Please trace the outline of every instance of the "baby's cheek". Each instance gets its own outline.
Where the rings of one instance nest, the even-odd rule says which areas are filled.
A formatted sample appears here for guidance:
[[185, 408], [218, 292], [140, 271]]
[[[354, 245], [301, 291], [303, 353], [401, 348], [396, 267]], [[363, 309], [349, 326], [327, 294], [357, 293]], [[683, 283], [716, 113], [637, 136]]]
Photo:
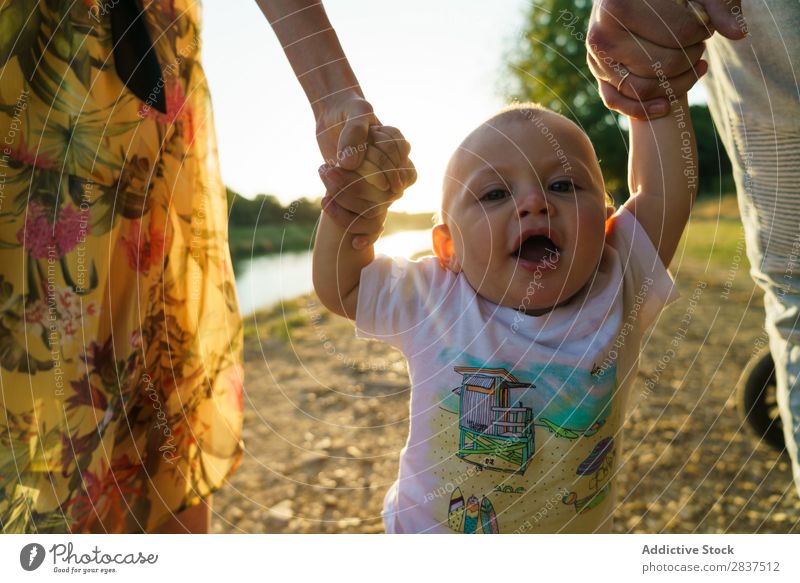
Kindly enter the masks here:
[[604, 245], [604, 228], [586, 229], [579, 237], [577, 243], [572, 255], [569, 259], [577, 273], [592, 273], [597, 266], [603, 253]]

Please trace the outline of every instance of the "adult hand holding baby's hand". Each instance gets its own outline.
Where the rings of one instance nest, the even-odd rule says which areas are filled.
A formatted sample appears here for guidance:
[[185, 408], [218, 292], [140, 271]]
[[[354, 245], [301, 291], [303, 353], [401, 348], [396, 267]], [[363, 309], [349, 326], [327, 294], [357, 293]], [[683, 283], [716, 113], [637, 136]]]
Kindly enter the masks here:
[[[601, 97], [608, 108], [638, 119], [660, 118], [668, 113], [667, 87], [677, 96], [684, 95], [707, 70], [707, 64], [701, 60], [705, 42], [715, 31], [732, 40], [743, 38], [747, 32], [741, 9], [741, 0], [651, 0], [645, 3], [638, 0], [595, 0], [586, 40], [588, 65], [599, 83]], [[669, 84], [662, 83], [665, 77]]]
[[347, 92], [342, 94], [338, 93], [325, 98], [314, 106], [318, 144], [326, 165], [352, 171], [356, 169], [370, 181], [383, 190], [402, 191], [404, 176], [400, 170], [408, 166], [408, 154], [410, 147], [400, 132], [395, 128], [380, 125], [371, 105], [359, 93]]
[[326, 194], [322, 202], [324, 212], [337, 224], [355, 236], [352, 243], [355, 249], [362, 249], [374, 243], [381, 234], [390, 204], [401, 196], [403, 191], [416, 181], [416, 171], [408, 156], [411, 147], [398, 129], [387, 126], [375, 126], [369, 129], [369, 144], [362, 163], [354, 173], [340, 166], [324, 165], [318, 170], [326, 188]]

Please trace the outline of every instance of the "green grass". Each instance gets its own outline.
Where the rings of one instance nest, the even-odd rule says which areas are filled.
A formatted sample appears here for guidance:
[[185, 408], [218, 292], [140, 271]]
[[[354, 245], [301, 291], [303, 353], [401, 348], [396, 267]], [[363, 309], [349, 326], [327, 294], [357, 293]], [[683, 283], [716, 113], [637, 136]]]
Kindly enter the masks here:
[[678, 262], [689, 260], [693, 262], [706, 264], [712, 270], [727, 270], [736, 264], [745, 274], [750, 267], [746, 257], [743, 228], [739, 217], [734, 196], [727, 196], [721, 199], [701, 201], [696, 204], [673, 261], [673, 267]]
[[[269, 308], [258, 311], [255, 315], [246, 318], [244, 322], [244, 337], [255, 337], [259, 335], [263, 338], [272, 338], [284, 342], [288, 342], [291, 332], [296, 329], [309, 325], [310, 321], [308, 316], [303, 310], [309, 300], [309, 296], [302, 296], [292, 299], [284, 300]], [[320, 308], [320, 317], [325, 321], [328, 317], [328, 313]]]

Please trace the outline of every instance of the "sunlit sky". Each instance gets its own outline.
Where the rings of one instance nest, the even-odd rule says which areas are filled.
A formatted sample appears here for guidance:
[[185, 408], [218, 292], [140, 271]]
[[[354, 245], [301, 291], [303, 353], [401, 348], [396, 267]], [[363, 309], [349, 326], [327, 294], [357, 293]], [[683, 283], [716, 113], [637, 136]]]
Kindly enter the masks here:
[[[438, 207], [442, 174], [450, 154], [469, 131], [506, 102], [502, 90], [504, 56], [522, 27], [529, 0], [408, 0], [401, 2], [385, 0], [328, 0], [326, 10], [365, 93], [383, 123], [398, 127], [412, 144], [412, 158], [418, 170], [418, 181], [393, 208], [410, 212], [434, 211]], [[223, 179], [228, 186], [250, 198], [261, 192], [276, 195], [284, 204], [301, 196], [320, 197], [323, 191], [316, 170], [323, 161], [315, 140], [315, 127], [311, 110], [274, 34], [254, 0], [206, 0], [204, 7], [203, 60], [212, 95]]]

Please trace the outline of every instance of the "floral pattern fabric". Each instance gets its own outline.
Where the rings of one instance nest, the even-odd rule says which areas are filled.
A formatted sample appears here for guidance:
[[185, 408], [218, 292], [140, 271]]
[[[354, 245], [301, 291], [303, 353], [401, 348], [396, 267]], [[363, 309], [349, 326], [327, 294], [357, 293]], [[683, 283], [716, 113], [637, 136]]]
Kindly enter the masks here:
[[209, 93], [200, 62], [200, 5], [192, 0], [147, 1], [145, 18], [162, 71], [163, 82], [152, 89], [165, 92], [167, 113], [161, 113], [128, 91], [115, 72], [107, 3], [96, 0], [13, 0], [0, 7], [0, 374], [0, 531], [5, 532], [148, 532], [217, 489], [238, 464], [241, 455], [242, 391], [242, 332], [227, 241], [226, 200], [218, 164]]

